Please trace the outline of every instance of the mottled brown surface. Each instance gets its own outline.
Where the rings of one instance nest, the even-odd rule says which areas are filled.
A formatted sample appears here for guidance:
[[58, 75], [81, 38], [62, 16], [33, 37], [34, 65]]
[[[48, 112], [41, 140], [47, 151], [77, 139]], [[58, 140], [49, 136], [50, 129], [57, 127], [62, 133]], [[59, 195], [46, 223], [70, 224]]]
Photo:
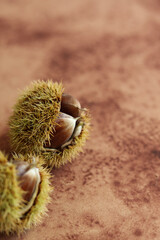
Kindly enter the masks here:
[[[59, 169], [53, 169], [55, 190], [52, 196], [52, 202], [49, 206], [49, 216], [45, 218], [41, 225], [34, 228], [24, 234], [20, 239], [27, 240], [132, 240], [138, 239], [160, 240], [160, 105], [160, 0], [118, 0], [98, 1], [94, 0], [78, 1], [55, 0], [39, 1], [1, 0], [0, 7], [0, 93], [0, 141], [1, 149], [9, 151], [7, 132], [7, 122], [13, 105], [18, 95], [18, 90], [23, 88], [35, 79], [45, 79], [52, 78], [57, 81], [63, 81], [66, 91], [79, 99], [84, 107], [90, 108], [93, 118], [92, 123], [93, 127], [90, 140], [86, 144], [85, 151], [75, 160]], [[0, 235], [0, 239], [18, 240], [16, 236], [7, 237]]]

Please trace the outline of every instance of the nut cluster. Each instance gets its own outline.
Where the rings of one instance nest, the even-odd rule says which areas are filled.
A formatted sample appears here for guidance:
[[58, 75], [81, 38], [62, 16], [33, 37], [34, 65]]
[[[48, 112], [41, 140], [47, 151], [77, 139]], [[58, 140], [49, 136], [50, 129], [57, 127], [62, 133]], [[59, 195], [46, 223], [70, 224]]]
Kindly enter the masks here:
[[29, 164], [28, 162], [24, 162], [18, 161], [16, 162], [14, 162], [16, 168], [17, 180], [18, 178], [20, 188], [24, 191], [23, 198], [23, 199], [25, 203], [22, 209], [22, 215], [23, 215], [29, 211], [33, 205], [35, 200], [37, 197], [39, 190], [41, 179], [40, 173], [39, 170], [35, 164]]
[[20, 233], [36, 224], [47, 211], [47, 205], [50, 200], [51, 187], [49, 170], [55, 167], [59, 167], [69, 161], [79, 153], [84, 145], [89, 133], [90, 123], [90, 117], [87, 109], [81, 108], [79, 101], [70, 95], [63, 92], [62, 84], [54, 83], [51, 81], [37, 81], [24, 91], [15, 104], [12, 115], [9, 122], [10, 130], [10, 139], [12, 150], [18, 154], [14, 154], [10, 160], [0, 151], [0, 232], [4, 232], [8, 234], [14, 232]]
[[72, 97], [71, 95], [67, 94], [62, 94], [61, 105], [60, 113], [59, 114], [57, 119], [56, 120], [56, 125], [50, 137], [50, 141], [47, 141], [44, 146], [46, 149], [49, 148], [54, 150], [58, 149], [62, 149], [72, 144], [74, 138], [79, 136], [81, 134], [83, 127], [85, 123], [81, 115], [83, 111], [87, 111], [85, 109], [81, 109], [81, 106], [78, 100]]

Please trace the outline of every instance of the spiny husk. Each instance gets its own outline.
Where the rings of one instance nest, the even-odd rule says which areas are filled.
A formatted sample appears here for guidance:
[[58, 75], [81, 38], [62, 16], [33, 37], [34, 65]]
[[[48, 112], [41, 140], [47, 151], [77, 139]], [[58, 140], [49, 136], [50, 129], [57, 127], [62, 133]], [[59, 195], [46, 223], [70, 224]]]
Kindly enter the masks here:
[[13, 114], [10, 119], [10, 136], [12, 149], [16, 152], [21, 153], [24, 155], [29, 153], [41, 156], [45, 163], [45, 165], [51, 168], [55, 167], [59, 167], [69, 161], [74, 157], [80, 152], [82, 151], [82, 147], [84, 144], [88, 136], [90, 125], [90, 117], [88, 113], [85, 113], [81, 116], [84, 122], [84, 126], [80, 135], [73, 140], [72, 144], [66, 147], [62, 150], [57, 150], [53, 151], [50, 149], [44, 148], [46, 141], [50, 141], [50, 137], [53, 133], [54, 128], [56, 125], [56, 120], [60, 111], [61, 100], [62, 96], [63, 90], [62, 84], [54, 83], [51, 81], [46, 82], [42, 81], [37, 81], [21, 95], [16, 104], [14, 108]]
[[20, 210], [23, 206], [22, 196], [23, 192], [19, 186], [16, 175], [16, 171], [15, 166], [7, 161], [7, 156], [5, 156], [1, 151], [0, 153], [0, 232], [4, 232], [8, 234], [16, 229], [18, 224], [20, 224], [21, 220], [20, 221], [21, 215]]
[[54, 83], [51, 81], [36, 81], [28, 88], [22, 93], [14, 107], [12, 117], [11, 115], [9, 123], [10, 127], [10, 136], [12, 149], [16, 152], [24, 154], [29, 153], [33, 153], [38, 154], [45, 140], [48, 139], [49, 141], [49, 135], [56, 123], [55, 120], [57, 119], [60, 109], [60, 103], [63, 90], [62, 84]]
[[84, 145], [89, 135], [90, 125], [90, 117], [89, 113], [81, 116], [84, 122], [85, 123], [81, 133], [78, 137], [75, 137], [71, 145], [69, 145], [62, 150], [61, 151], [57, 150], [54, 154], [54, 152], [47, 151], [44, 147], [42, 150], [40, 154], [43, 160], [44, 158], [45, 160], [45, 161], [50, 168], [56, 167], [60, 167], [60, 166], [65, 164], [67, 161], [71, 162], [72, 158], [73, 158], [79, 153], [83, 151], [82, 148]]
[[[7, 162], [7, 158], [1, 153], [0, 154], [0, 184], [2, 179], [2, 185], [0, 185], [0, 189], [2, 196], [2, 200], [0, 200], [0, 217], [1, 215], [0, 222], [0, 232], [4, 232], [8, 234], [14, 232], [19, 234], [40, 222], [42, 220], [42, 216], [47, 213], [47, 205], [50, 201], [50, 193], [53, 189], [50, 184], [50, 173], [39, 164], [37, 166], [39, 170], [41, 178], [41, 182], [39, 188], [39, 192], [37, 197], [33, 205], [29, 211], [23, 216], [21, 214], [21, 210], [23, 207], [24, 202], [23, 199], [23, 192], [19, 186], [19, 181], [17, 180], [16, 171], [15, 165], [11, 162]], [[14, 155], [12, 160], [21, 161], [27, 161], [31, 163], [33, 158], [32, 156], [28, 156], [28, 160], [27, 158], [21, 155]], [[36, 157], [36, 162], [41, 162], [37, 159]], [[3, 183], [5, 180], [5, 184]]]

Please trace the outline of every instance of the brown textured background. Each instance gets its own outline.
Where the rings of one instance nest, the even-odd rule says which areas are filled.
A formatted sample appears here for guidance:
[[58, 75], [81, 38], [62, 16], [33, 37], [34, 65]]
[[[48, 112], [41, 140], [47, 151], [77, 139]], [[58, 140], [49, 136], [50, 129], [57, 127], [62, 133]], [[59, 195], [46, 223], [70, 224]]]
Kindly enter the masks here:
[[[62, 80], [66, 91], [79, 99], [84, 107], [89, 107], [93, 116], [91, 138], [87, 143], [84, 152], [75, 160], [59, 169], [53, 169], [55, 190], [52, 196], [53, 200], [49, 207], [49, 216], [38, 226], [26, 232], [20, 239], [27, 240], [132, 240], [138, 239], [160, 240], [160, 105], [160, 0], [113, 0], [103, 1], [89, 0], [84, 1], [64, 0], [58, 1], [52, 0], [16, 1], [1, 0], [0, 6], [0, 145], [2, 150], [9, 151], [7, 132], [7, 121], [19, 91], [35, 79], [46, 79], [51, 78], [56, 81]], [[18, 240], [16, 236], [7, 237], [0, 234], [0, 239]]]

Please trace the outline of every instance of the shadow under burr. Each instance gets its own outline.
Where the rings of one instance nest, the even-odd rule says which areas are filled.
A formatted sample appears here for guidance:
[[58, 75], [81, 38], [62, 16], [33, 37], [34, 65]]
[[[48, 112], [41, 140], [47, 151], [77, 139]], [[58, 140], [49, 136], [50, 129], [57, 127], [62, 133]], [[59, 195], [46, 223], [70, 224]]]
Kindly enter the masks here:
[[0, 136], [0, 151], [2, 151], [7, 154], [10, 155], [11, 150], [10, 145], [9, 136], [8, 129], [5, 129], [1, 135]]

